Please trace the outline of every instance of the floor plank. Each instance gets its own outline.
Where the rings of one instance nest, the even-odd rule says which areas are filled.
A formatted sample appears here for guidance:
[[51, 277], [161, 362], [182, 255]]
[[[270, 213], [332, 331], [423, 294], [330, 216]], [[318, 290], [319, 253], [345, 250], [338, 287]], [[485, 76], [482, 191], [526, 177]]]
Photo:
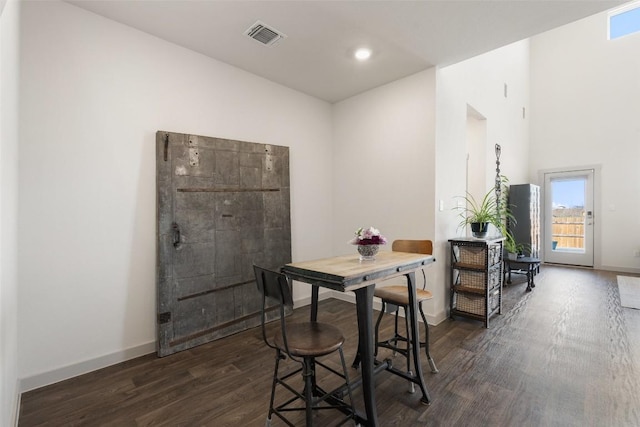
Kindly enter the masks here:
[[[525, 293], [526, 278], [514, 276], [514, 283], [505, 287], [502, 315], [493, 318], [487, 330], [481, 322], [459, 318], [448, 320], [430, 329], [432, 352], [440, 372], [432, 375], [425, 359], [423, 369], [433, 403], [429, 406], [420, 404], [420, 393], [410, 394], [406, 382], [385, 372], [376, 377], [376, 390], [381, 426], [640, 426], [640, 311], [621, 307], [615, 273], [545, 265], [535, 279], [537, 286], [533, 292]], [[221, 340], [163, 358], [148, 355], [23, 394], [18, 426], [263, 426], [265, 418], [274, 359], [272, 351], [263, 345], [259, 329], [252, 329]], [[357, 345], [357, 329], [354, 305], [339, 300], [327, 300], [320, 303], [320, 319], [337, 324], [346, 334], [345, 352], [349, 363]], [[331, 425], [334, 420], [330, 413], [318, 416], [319, 425]], [[294, 311], [293, 319], [307, 319], [308, 307]], [[354, 395], [356, 406], [363, 409], [361, 392], [357, 390]], [[389, 315], [384, 323], [386, 333], [393, 326]], [[381, 349], [380, 358], [393, 357], [386, 349]], [[338, 358], [330, 358], [329, 363], [338, 367]]]

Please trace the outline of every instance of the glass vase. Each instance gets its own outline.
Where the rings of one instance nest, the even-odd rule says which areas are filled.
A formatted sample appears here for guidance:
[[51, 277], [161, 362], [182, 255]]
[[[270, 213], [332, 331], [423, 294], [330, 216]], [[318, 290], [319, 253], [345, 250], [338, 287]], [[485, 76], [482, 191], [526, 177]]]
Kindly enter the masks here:
[[368, 245], [357, 245], [358, 253], [359, 251], [361, 261], [368, 261], [375, 260], [375, 256], [379, 249], [379, 245], [373, 244]]

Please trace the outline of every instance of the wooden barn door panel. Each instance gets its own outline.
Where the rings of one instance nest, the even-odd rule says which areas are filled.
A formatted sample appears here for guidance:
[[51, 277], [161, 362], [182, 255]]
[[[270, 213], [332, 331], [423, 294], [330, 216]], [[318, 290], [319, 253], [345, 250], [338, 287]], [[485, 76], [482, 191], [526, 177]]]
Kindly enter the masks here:
[[163, 356], [232, 334], [259, 324], [261, 298], [256, 288], [252, 267], [253, 263], [275, 269], [291, 260], [289, 165], [288, 147], [284, 147], [159, 131], [156, 135], [157, 153], [157, 241], [158, 355]]

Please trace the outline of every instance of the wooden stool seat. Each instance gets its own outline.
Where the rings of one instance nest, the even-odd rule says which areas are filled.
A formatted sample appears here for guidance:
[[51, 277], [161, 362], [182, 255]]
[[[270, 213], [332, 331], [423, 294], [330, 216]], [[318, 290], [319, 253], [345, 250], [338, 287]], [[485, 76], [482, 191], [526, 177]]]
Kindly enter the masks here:
[[[374, 296], [378, 297], [385, 300], [389, 303], [397, 305], [409, 305], [407, 286], [399, 285], [391, 285], [375, 289]], [[433, 298], [433, 295], [430, 291], [421, 289], [416, 289], [417, 302], [419, 303]]]
[[[317, 322], [307, 322], [303, 323], [291, 323], [287, 325], [287, 334], [286, 338], [290, 354], [301, 357], [308, 356], [316, 357], [329, 354], [339, 349], [343, 344], [345, 340], [342, 331], [333, 325]], [[282, 334], [276, 333], [274, 339], [275, 343], [281, 350], [285, 350]]]

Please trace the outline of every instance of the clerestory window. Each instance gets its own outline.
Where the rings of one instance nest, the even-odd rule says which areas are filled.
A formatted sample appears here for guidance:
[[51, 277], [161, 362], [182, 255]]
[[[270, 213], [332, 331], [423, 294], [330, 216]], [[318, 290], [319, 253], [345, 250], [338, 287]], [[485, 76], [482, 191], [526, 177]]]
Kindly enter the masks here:
[[640, 32], [640, 2], [635, 2], [622, 8], [617, 9], [609, 13], [609, 23], [608, 27], [609, 31], [609, 39], [612, 40], [635, 33]]

